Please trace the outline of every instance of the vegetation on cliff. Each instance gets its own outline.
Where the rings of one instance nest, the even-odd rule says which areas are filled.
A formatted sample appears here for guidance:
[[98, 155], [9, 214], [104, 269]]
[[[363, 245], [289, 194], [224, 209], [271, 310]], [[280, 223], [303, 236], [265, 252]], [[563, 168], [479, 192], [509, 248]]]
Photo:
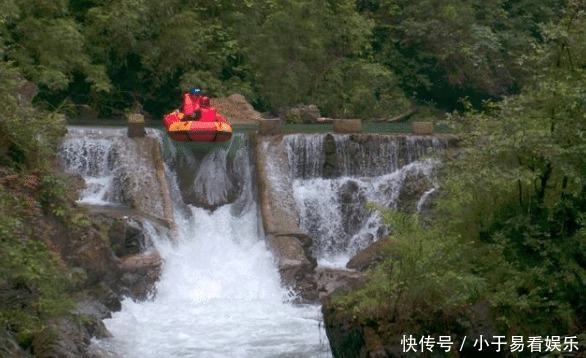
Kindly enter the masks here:
[[[453, 123], [460, 128], [463, 141], [457, 157], [446, 160], [439, 174], [441, 188], [430, 225], [423, 227], [410, 215], [386, 212], [386, 217], [392, 232], [387, 259], [371, 272], [369, 283], [355, 293], [335, 297], [324, 309], [327, 325], [340, 337], [337, 355], [344, 356], [343, 347], [358, 347], [357, 351], [401, 353], [403, 335], [412, 335], [416, 340], [417, 351], [421, 351], [420, 338], [429, 336], [437, 342], [439, 336], [451, 336], [455, 343], [453, 350], [459, 348], [465, 335], [474, 342], [481, 334], [492, 343], [493, 336], [502, 335], [509, 343], [512, 336], [524, 336], [525, 344], [530, 336], [575, 336], [583, 351], [586, 346], [586, 184], [586, 149], [584, 137], [586, 128], [586, 6], [583, 1], [571, 1], [564, 9], [564, 15], [559, 21], [540, 25], [537, 29], [544, 42], [519, 59], [525, 67], [533, 69], [530, 80], [519, 95], [488, 103], [482, 112], [471, 110], [467, 115], [453, 115]], [[348, 320], [356, 332], [343, 336], [339, 323]], [[434, 352], [444, 352], [436, 345]]]
[[[83, 211], [72, 207], [73, 196], [77, 194], [66, 177], [59, 173], [56, 165], [56, 151], [65, 131], [65, 122], [58, 117], [34, 108], [30, 103], [31, 97], [25, 90], [30, 84], [20, 78], [19, 73], [8, 63], [0, 61], [0, 259], [0, 356], [21, 356], [26, 351], [37, 356], [51, 356], [62, 354], [54, 350], [60, 335], [67, 325], [71, 326], [70, 337], [83, 336], [84, 324], [94, 325], [93, 332], [97, 334], [100, 324], [93, 318], [71, 313], [81, 298], [80, 289], [88, 278], [81, 268], [74, 269], [64, 262], [62, 250], [73, 242], [80, 240], [87, 236], [90, 223]], [[64, 347], [65, 351], [75, 355], [75, 347]]]

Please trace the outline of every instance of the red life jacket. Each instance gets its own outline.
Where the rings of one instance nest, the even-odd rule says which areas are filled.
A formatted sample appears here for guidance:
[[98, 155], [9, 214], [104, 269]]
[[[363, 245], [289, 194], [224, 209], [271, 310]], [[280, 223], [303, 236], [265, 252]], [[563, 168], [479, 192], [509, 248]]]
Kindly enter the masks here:
[[216, 116], [217, 112], [215, 108], [209, 107], [203, 108], [202, 106], [201, 111], [201, 117], [200, 121], [203, 122], [214, 122], [217, 120]]
[[195, 111], [200, 109], [200, 102], [201, 96], [197, 95], [192, 95], [188, 93], [185, 93], [183, 97], [183, 113], [186, 117], [190, 115]]

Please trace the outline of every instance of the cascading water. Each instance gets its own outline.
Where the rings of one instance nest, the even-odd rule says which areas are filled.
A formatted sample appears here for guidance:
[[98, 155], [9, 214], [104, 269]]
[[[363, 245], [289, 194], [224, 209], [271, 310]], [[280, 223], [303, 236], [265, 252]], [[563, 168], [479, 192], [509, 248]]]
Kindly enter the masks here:
[[[228, 148], [210, 152], [210, 158], [201, 161], [194, 176], [193, 187], [205, 194], [210, 201], [225, 199], [226, 190], [232, 185], [226, 176], [232, 170], [240, 180], [235, 200], [212, 211], [183, 203], [175, 172], [166, 167], [178, 230], [175, 243], [147, 222], [144, 226], [165, 263], [154, 298], [145, 302], [123, 301], [121, 310], [104, 321], [113, 338], [94, 341], [95, 354], [109, 357], [331, 357], [329, 347], [321, 321], [321, 314], [317, 305], [293, 305], [290, 291], [281, 286], [278, 272], [272, 256], [266, 247], [259, 229], [258, 207], [254, 199], [248, 148], [242, 145], [235, 153], [233, 168], [227, 169]], [[71, 133], [66, 140], [63, 149], [68, 154], [62, 156], [65, 162], [88, 180], [108, 172], [108, 160], [101, 161], [87, 150], [74, 154], [72, 141], [101, 141], [98, 146], [108, 143], [114, 151], [117, 139], [93, 139]], [[79, 170], [84, 167], [71, 158], [87, 153], [88, 167], [98, 167], [93, 171]], [[202, 181], [216, 180], [224, 184], [216, 187]], [[103, 203], [113, 196], [107, 193], [100, 196]], [[146, 133], [151, 136], [159, 136], [158, 132], [150, 130]], [[214, 177], [209, 177], [210, 165], [214, 167]], [[173, 148], [174, 155], [188, 155]], [[105, 191], [116, 189], [114, 184]], [[88, 144], [79, 148], [93, 147]]]
[[348, 135], [328, 134], [295, 135], [286, 135], [283, 140], [287, 146], [293, 181], [293, 191], [299, 213], [301, 228], [309, 233], [314, 239], [313, 250], [321, 266], [344, 267], [350, 258], [360, 250], [379, 238], [387, 234], [387, 230], [377, 212], [370, 212], [365, 208], [368, 202], [384, 207], [397, 208], [402, 191], [410, 181], [424, 179], [430, 182], [415, 205], [416, 210], [421, 210], [426, 199], [436, 189], [430, 177], [435, 163], [432, 159], [418, 160], [431, 149], [444, 147], [445, 143], [439, 139], [425, 137], [365, 136], [354, 138]]
[[80, 195], [78, 202], [86, 204], [101, 205], [117, 205], [121, 203], [119, 191], [113, 185], [116, 169], [116, 146], [114, 142], [121, 138], [123, 129], [98, 128], [69, 128], [68, 133], [61, 146], [59, 154], [61, 160], [68, 169], [76, 174], [82, 175], [87, 185]]

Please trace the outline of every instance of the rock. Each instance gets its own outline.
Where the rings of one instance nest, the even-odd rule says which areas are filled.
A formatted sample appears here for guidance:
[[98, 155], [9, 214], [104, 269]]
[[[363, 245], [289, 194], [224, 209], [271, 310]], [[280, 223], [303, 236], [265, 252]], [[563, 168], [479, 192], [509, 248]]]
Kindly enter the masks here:
[[339, 310], [334, 304], [332, 304], [330, 299], [326, 299], [322, 306], [322, 312], [324, 319], [324, 325], [333, 356], [337, 358], [347, 358], [364, 357], [361, 353], [365, 344], [364, 339], [364, 334], [362, 326], [358, 323], [355, 317], [346, 311]]
[[107, 284], [103, 282], [99, 282], [98, 284], [90, 288], [87, 292], [92, 298], [103, 304], [106, 308], [112, 312], [116, 312], [121, 310], [121, 302], [119, 297]]
[[365, 193], [361, 191], [356, 181], [352, 180], [347, 180], [339, 189], [338, 195], [342, 216], [344, 218], [343, 227], [347, 235], [352, 236], [358, 233], [362, 227], [366, 224], [365, 219], [367, 218], [366, 211], [366, 203], [367, 201]]
[[136, 254], [142, 251], [149, 246], [150, 243], [147, 243], [147, 239], [139, 223], [134, 221], [124, 220], [116, 220], [111, 227], [108, 233], [112, 249], [113, 249], [117, 257], [122, 257], [129, 255]]
[[109, 284], [113, 284], [119, 275], [119, 261], [116, 257], [111, 249], [107, 246], [105, 242], [98, 237], [88, 235], [88, 239], [77, 244], [67, 261], [74, 266], [80, 267], [84, 269], [87, 275], [86, 287], [94, 285], [100, 282], [105, 282]]
[[324, 153], [323, 176], [325, 178], [333, 178], [338, 175], [338, 154], [336, 150], [336, 142], [332, 134], [328, 133], [324, 140]]
[[161, 271], [162, 261], [157, 251], [151, 251], [146, 253], [127, 256], [122, 261], [121, 269], [124, 273], [121, 278], [120, 283], [124, 292], [134, 299], [139, 300], [144, 300], [150, 297], [154, 292], [154, 287], [160, 275]]
[[103, 338], [107, 338], [112, 337], [112, 335], [105, 326], [102, 320], [106, 318], [111, 318], [111, 312], [104, 304], [94, 299], [87, 299], [77, 303], [76, 308], [71, 312], [79, 317], [85, 329], [90, 336], [90, 337]]
[[251, 104], [247, 102], [246, 98], [240, 94], [233, 94], [225, 98], [211, 98], [210, 101], [211, 106], [216, 108], [219, 114], [223, 115], [231, 124], [255, 124], [259, 122], [262, 117], [260, 113], [255, 110]]
[[293, 193], [290, 166], [287, 151], [283, 143], [282, 136], [253, 136], [255, 143], [254, 145], [256, 154], [256, 174], [258, 189], [259, 203], [262, 216], [263, 227], [266, 234], [298, 233], [302, 232], [299, 227], [299, 217], [297, 209], [297, 205]]
[[[157, 139], [152, 137], [139, 138], [129, 139], [121, 141], [122, 148], [117, 154], [115, 175], [113, 180], [113, 184], [117, 189], [117, 195], [120, 203], [131, 207], [146, 215], [165, 220], [166, 216], [164, 205], [165, 200], [161, 181], [157, 175], [157, 151], [160, 145]], [[128, 153], [142, 153], [139, 156]]]
[[365, 271], [375, 265], [386, 257], [385, 250], [391, 243], [390, 239], [387, 236], [386, 238], [382, 238], [360, 251], [354, 256], [350, 259], [346, 266], [347, 268], [356, 270], [361, 271]]
[[91, 335], [82, 327], [81, 323], [63, 318], [56, 318], [47, 321], [44, 329], [40, 332], [34, 335], [32, 341], [32, 352], [35, 357], [44, 358], [51, 358], [55, 357], [66, 358], [74, 358], [83, 357], [86, 348], [90, 343]]
[[429, 177], [419, 170], [415, 170], [406, 172], [404, 182], [400, 189], [397, 200], [397, 209], [405, 212], [414, 213], [417, 211], [417, 204], [424, 194], [433, 187], [432, 183]]
[[267, 243], [275, 258], [276, 258], [282, 282], [286, 286], [292, 287], [299, 295], [302, 301], [311, 302], [317, 300], [317, 287], [315, 279], [314, 270], [317, 266], [317, 262], [311, 251], [311, 238], [303, 234], [274, 234], [267, 236]]
[[318, 297], [322, 301], [335, 292], [349, 292], [358, 288], [363, 284], [364, 277], [360, 272], [350, 269], [343, 269], [324, 267], [318, 267], [316, 270], [316, 274]]
[[[224, 160], [221, 156], [220, 152], [216, 152], [215, 155], [204, 152], [193, 152], [178, 157], [173, 164], [181, 194], [184, 203], [203, 208], [212, 211], [223, 205], [234, 202], [239, 196], [242, 189], [238, 167], [240, 163], [236, 160], [237, 156], [229, 156]], [[225, 178], [227, 174], [227, 180], [218, 181], [219, 176]]]
[[100, 320], [112, 317], [109, 309], [101, 302], [97, 300], [88, 298], [77, 303], [76, 307], [73, 311], [74, 314], [85, 315], [94, 317]]

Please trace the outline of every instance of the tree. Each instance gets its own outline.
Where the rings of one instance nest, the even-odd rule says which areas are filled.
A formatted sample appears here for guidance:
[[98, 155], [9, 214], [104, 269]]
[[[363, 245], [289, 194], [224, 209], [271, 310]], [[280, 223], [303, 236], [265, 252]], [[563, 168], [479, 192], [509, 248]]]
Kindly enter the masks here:
[[559, 17], [564, 1], [555, 0], [545, 1], [498, 1], [428, 0], [415, 2], [404, 0], [381, 1], [373, 0], [358, 1], [359, 11], [375, 21], [373, 44], [376, 61], [386, 66], [396, 74], [404, 91], [423, 102], [431, 102], [450, 111], [458, 106], [458, 99], [468, 96], [478, 109], [483, 99], [498, 98], [516, 91], [524, 83], [527, 73], [526, 68], [518, 63], [517, 59], [522, 55], [530, 52], [534, 44], [540, 40], [535, 28], [539, 22], [550, 21]]
[[314, 2], [305, 0], [283, 4], [270, 13], [261, 25], [257, 35], [253, 36], [247, 51], [253, 70], [257, 76], [260, 95], [273, 107], [280, 107], [288, 104], [305, 103], [314, 103], [324, 108], [326, 114], [337, 115], [372, 116], [372, 104], [381, 107], [381, 97], [392, 92], [392, 88], [385, 92], [383, 85], [376, 84], [372, 89], [369, 81], [381, 73], [384, 78], [381, 82], [391, 85], [393, 81], [392, 74], [368, 60], [371, 53], [369, 38], [373, 24], [359, 15], [356, 11], [354, 1], [345, 1]]
[[[502, 329], [511, 332], [525, 332], [548, 329], [554, 316], [556, 326], [564, 332], [580, 333], [580, 323], [586, 319], [586, 257], [583, 253], [586, 243], [586, 186], [584, 182], [586, 150], [584, 140], [586, 101], [586, 7], [583, 1], [569, 1], [565, 16], [560, 22], [540, 26], [544, 41], [533, 54], [524, 58], [525, 64], [533, 68], [533, 83], [527, 85], [520, 95], [508, 98], [490, 113], [472, 115], [461, 123], [471, 130], [460, 158], [446, 166], [443, 207], [438, 215], [449, 220], [452, 230], [466, 240], [476, 240], [486, 251], [486, 259], [478, 264], [494, 291], [490, 297], [497, 321]], [[503, 283], [502, 277], [515, 277]]]
[[[4, 49], [4, 57], [16, 63], [27, 78], [51, 91], [66, 91], [77, 73], [82, 74], [93, 90], [100, 91], [109, 91], [110, 83], [105, 73], [105, 69], [102, 65], [94, 63], [86, 51], [86, 44], [78, 23], [68, 15], [68, 1], [55, 1], [48, 3], [24, 0], [17, 3], [9, 2], [4, 5], [7, 9], [3, 23], [3, 32], [6, 36], [2, 45]], [[64, 54], [75, 54], [70, 56], [64, 56]]]

